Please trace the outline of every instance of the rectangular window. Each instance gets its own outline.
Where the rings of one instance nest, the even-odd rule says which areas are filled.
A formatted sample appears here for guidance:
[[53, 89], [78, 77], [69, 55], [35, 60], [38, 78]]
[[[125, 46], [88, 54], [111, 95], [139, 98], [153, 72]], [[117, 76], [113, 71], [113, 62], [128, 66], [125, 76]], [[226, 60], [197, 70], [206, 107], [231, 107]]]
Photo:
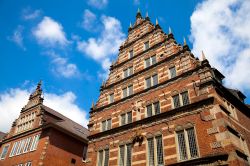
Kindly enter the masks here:
[[15, 152], [16, 152], [17, 146], [19, 142], [15, 142], [12, 148], [11, 152], [9, 156], [10, 157], [14, 156]]
[[147, 117], [149, 117], [160, 113], [160, 106], [159, 102], [159, 101], [152, 104], [150, 104], [146, 106], [147, 112]]
[[121, 117], [121, 125], [125, 125], [126, 123], [126, 114], [122, 114]]
[[131, 86], [128, 86], [128, 94], [129, 96], [133, 94], [133, 85], [129, 85]]
[[128, 69], [124, 69], [126, 70], [123, 70], [123, 74], [124, 78], [128, 77]]
[[154, 166], [154, 140], [155, 139], [151, 138], [149, 139], [148, 140], [148, 160], [149, 166]]
[[176, 68], [175, 67], [171, 67], [170, 69], [169, 67], [170, 74], [170, 78], [172, 78], [176, 77]]
[[122, 90], [123, 92], [123, 98], [127, 97], [127, 87]]
[[33, 141], [31, 146], [30, 151], [32, 151], [36, 150], [39, 140], [40, 135], [37, 135], [33, 137]]
[[132, 121], [132, 111], [131, 111], [127, 113], [127, 123], [131, 123]]
[[99, 151], [98, 160], [98, 166], [103, 166], [103, 150], [101, 150]]
[[27, 166], [32, 166], [32, 163], [30, 162], [28, 162], [24, 165]]
[[3, 145], [3, 149], [2, 152], [0, 156], [1, 161], [2, 160], [6, 157], [8, 150], [10, 146], [9, 144], [4, 146]]
[[181, 93], [183, 104], [184, 105], [188, 105], [189, 104], [189, 100], [188, 93], [187, 91], [182, 93]]
[[144, 50], [145, 50], [149, 49], [149, 41], [148, 41], [144, 43]]
[[114, 93], [113, 93], [109, 95], [109, 103], [113, 103], [114, 101]]
[[153, 65], [157, 62], [156, 59], [156, 55], [150, 57], [146, 59], [145, 60], [145, 68], [149, 67], [149, 66]]
[[133, 85], [129, 85], [129, 86], [124, 88], [123, 90], [122, 88], [123, 98], [124, 98], [133, 94]]
[[31, 147], [32, 139], [31, 138], [33, 137], [29, 137], [28, 139], [27, 137], [27, 140], [23, 150], [23, 154], [24, 153], [28, 152], [30, 145]]
[[129, 59], [133, 57], [133, 50], [130, 50], [129, 53]]
[[158, 166], [162, 165], [163, 166], [164, 165], [163, 158], [163, 149], [162, 140], [162, 136], [157, 136], [156, 139], [157, 153], [157, 164]]
[[102, 131], [110, 130], [111, 128], [111, 119], [106, 120], [102, 121]]
[[132, 144], [128, 144], [126, 145], [120, 145], [119, 148], [120, 149], [119, 154], [119, 166], [131, 166], [131, 156]]
[[146, 79], [146, 88], [150, 88], [151, 86], [151, 77], [147, 78]]
[[121, 119], [119, 120], [121, 120], [120, 124], [123, 125], [127, 124], [132, 122], [132, 111], [128, 112], [124, 114], [121, 115]]
[[154, 86], [158, 84], [158, 75], [156, 74], [152, 76], [153, 80], [153, 86]]
[[179, 94], [176, 95], [172, 97], [173, 99], [174, 108], [176, 108], [180, 107]]
[[133, 66], [128, 68], [124, 70], [123, 69], [123, 74], [124, 78], [126, 78], [132, 75], [133, 73]]
[[198, 150], [196, 140], [195, 132], [193, 127], [191, 128], [185, 129], [181, 131], [176, 132], [177, 136], [178, 143], [179, 157], [180, 160], [185, 160], [195, 158], [199, 157], [198, 156]]
[[108, 166], [109, 164], [109, 149], [105, 149], [104, 152], [105, 152], [104, 155], [104, 166]]

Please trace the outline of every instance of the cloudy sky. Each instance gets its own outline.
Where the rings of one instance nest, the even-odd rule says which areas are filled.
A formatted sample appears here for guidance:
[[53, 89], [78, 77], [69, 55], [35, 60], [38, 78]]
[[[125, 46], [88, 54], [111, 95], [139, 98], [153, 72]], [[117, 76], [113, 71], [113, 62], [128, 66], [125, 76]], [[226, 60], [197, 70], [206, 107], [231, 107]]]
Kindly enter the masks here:
[[147, 0], [75, 0], [71, 2], [60, 0], [15, 1], [11, 0], [1, 0], [0, 5], [0, 74], [1, 78], [0, 85], [0, 131], [8, 132], [14, 119], [18, 117], [21, 109], [27, 102], [29, 94], [33, 91], [38, 81], [43, 79], [44, 101], [45, 105], [49, 106], [85, 126], [88, 122], [88, 113], [92, 102], [97, 100], [101, 83], [106, 77], [109, 70], [110, 62], [116, 58], [119, 46], [126, 38], [129, 24], [134, 22], [137, 9], [140, 8], [142, 16], [148, 11], [152, 23], [157, 17], [162, 28], [167, 32], [170, 26], [178, 43], [182, 43], [185, 36], [195, 56], [199, 57], [203, 49], [212, 66], [219, 69], [226, 77], [224, 81], [225, 86], [238, 89], [250, 97], [250, 70], [248, 66], [250, 62], [250, 1], [240, 0], [206, 0], [202, 1], [194, 0], [157, 0], [153, 1]]

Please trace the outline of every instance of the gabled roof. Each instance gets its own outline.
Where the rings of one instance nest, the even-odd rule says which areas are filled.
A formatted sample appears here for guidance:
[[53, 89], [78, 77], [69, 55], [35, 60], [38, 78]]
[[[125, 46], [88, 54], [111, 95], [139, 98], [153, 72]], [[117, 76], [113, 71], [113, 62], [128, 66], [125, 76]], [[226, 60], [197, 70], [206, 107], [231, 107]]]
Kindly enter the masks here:
[[58, 120], [55, 119], [55, 120], [48, 122], [45, 123], [45, 126], [51, 125], [68, 133], [72, 136], [76, 136], [82, 138], [80, 139], [85, 139], [83, 140], [88, 141], [88, 139], [89, 131], [84, 127], [68, 118], [56, 111], [44, 105], [42, 105], [42, 109], [48, 113], [58, 118]]

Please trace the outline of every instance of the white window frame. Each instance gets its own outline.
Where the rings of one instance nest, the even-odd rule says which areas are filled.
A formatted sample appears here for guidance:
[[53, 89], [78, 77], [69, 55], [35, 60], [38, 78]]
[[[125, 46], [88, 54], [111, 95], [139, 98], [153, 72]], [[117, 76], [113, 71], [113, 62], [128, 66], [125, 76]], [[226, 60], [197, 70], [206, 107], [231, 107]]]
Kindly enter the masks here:
[[[144, 59], [144, 68], [147, 68], [153, 65], [153, 61], [153, 57], [155, 57], [155, 63], [154, 64], [157, 63], [157, 57], [158, 56], [154, 55], [148, 58]], [[149, 66], [147, 66], [146, 60], [148, 60], [149, 58]]]
[[[131, 111], [127, 111], [129, 112], [123, 113], [120, 115], [120, 126], [122, 126], [128, 124], [128, 114], [131, 113], [131, 122], [130, 123], [134, 122], [133, 121], [133, 112]], [[122, 115], [125, 115], [125, 124], [122, 124]]]
[[[187, 92], [189, 102], [190, 103], [185, 105], [189, 105], [191, 103], [190, 98], [189, 91], [184, 91], [180, 93], [179, 94], [176, 94], [172, 96], [172, 107], [173, 109], [178, 108], [184, 106], [183, 103], [182, 93]], [[174, 102], [174, 96], [177, 96], [178, 95], [179, 99], [179, 102], [180, 106], [179, 107], [175, 107]]]
[[[149, 152], [148, 154], [149, 150], [148, 143], [148, 139], [153, 139], [154, 153], [154, 165], [160, 166], [164, 166], [165, 162], [164, 157], [165, 156], [164, 153], [164, 146], [163, 135], [156, 135], [156, 136], [147, 138], [146, 145], [146, 150], [147, 158], [146, 156], [147, 162], [147, 166], [151, 166], [149, 164]], [[159, 165], [158, 163], [157, 144], [156, 137], [160, 136], [161, 136], [162, 144], [163, 161], [163, 165]]]
[[108, 150], [109, 156], [108, 160], [108, 164], [109, 166], [110, 153], [110, 149], [108, 148], [104, 149], [98, 151], [97, 161], [96, 165], [99, 166], [99, 158], [100, 154], [99, 156], [100, 151], [102, 151], [102, 161], [101, 166], [104, 166], [106, 158], [105, 160], [105, 150]]
[[32, 143], [30, 147], [30, 151], [35, 151], [37, 149], [40, 137], [39, 133], [38, 135], [33, 136], [33, 137], [32, 141], [33, 139]]
[[26, 162], [24, 166], [32, 166], [32, 162], [30, 161], [27, 162], [27, 164]]
[[[154, 74], [152, 76], [148, 77], [145, 78], [144, 82], [144, 86], [145, 88], [143, 89], [147, 89], [154, 86], [159, 84], [159, 80], [158, 73]], [[157, 84], [153, 85], [153, 76], [157, 75], [155, 76], [157, 76]], [[151, 86], [149, 87], [147, 87], [147, 81], [146, 81], [149, 77], [151, 84]]]
[[[134, 74], [133, 67], [134, 66], [131, 66], [127, 68], [128, 69], [123, 70], [123, 78], [126, 78]], [[127, 73], [127, 77], [126, 74], [125, 73]]]
[[123, 166], [127, 166], [128, 157], [127, 159], [128, 155], [127, 157], [127, 151], [129, 144], [131, 147], [131, 166], [132, 166], [132, 154], [133, 148], [132, 147], [132, 143], [128, 143], [128, 144], [119, 145], [119, 149], [118, 147], [119, 151], [118, 154], [118, 166], [120, 166], [121, 157], [120, 156], [120, 147], [123, 146], [124, 146], [124, 161]]
[[[133, 93], [134, 89], [133, 91], [133, 84], [130, 85], [122, 89], [122, 98], [123, 98], [133, 95], [134, 91]], [[132, 87], [132, 94], [128, 93], [131, 91], [129, 91], [129, 87]], [[124, 89], [126, 91], [126, 95], [124, 95]]]
[[[102, 132], [112, 129], [112, 119], [110, 118], [102, 121], [101, 120], [101, 124], [100, 127], [101, 125], [101, 130]], [[108, 123], [109, 119], [111, 124], [110, 129], [108, 129]], [[105, 128], [103, 131], [103, 122], [105, 122]]]
[[[150, 117], [156, 115], [156, 111], [154, 105], [155, 103], [159, 103], [159, 107], [160, 113], [159, 113], [160, 115], [161, 111], [160, 101], [159, 101], [146, 105], [146, 117]], [[152, 115], [150, 116], [148, 116], [148, 112], [147, 107], [148, 106], [151, 105], [152, 109]]]
[[[199, 145], [198, 143], [197, 134], [196, 130], [194, 126], [191, 127], [187, 128], [186, 128], [182, 130], [176, 131], [175, 132], [175, 139], [177, 146], [176, 145], [177, 150], [177, 154], [179, 154], [178, 157], [178, 161], [185, 161], [197, 158], [200, 156], [199, 148], [198, 144]], [[196, 148], [197, 152], [197, 157], [193, 157], [192, 159], [190, 152], [189, 139], [187, 134], [187, 130], [193, 128], [195, 136], [194, 135], [195, 139], [196, 146], [197, 150]], [[184, 133], [184, 140], [185, 142], [187, 159], [180, 159], [180, 152], [178, 139], [178, 135], [177, 133], [181, 131], [185, 132]]]
[[[0, 157], [0, 160], [4, 160], [6, 157], [8, 153], [10, 146], [10, 144], [7, 144], [2, 146], [3, 147], [2, 150]], [[7, 146], [7, 150], [4, 157], [3, 156], [4, 151]]]

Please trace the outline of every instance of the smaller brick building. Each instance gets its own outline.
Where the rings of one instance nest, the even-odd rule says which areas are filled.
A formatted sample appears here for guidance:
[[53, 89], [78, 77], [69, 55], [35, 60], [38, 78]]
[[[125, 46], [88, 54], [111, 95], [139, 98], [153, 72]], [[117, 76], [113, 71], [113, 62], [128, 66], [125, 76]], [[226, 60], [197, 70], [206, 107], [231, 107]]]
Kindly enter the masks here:
[[0, 165], [3, 166], [32, 166], [30, 165], [39, 166], [43, 165], [48, 166], [52, 165], [54, 166], [58, 165], [62, 166], [77, 165], [84, 165], [84, 158], [87, 148], [87, 142], [88, 130], [75, 122], [71, 120], [54, 110], [44, 105], [43, 102], [41, 83], [39, 83], [34, 93], [30, 95], [28, 103], [22, 109], [19, 118], [15, 120], [9, 132], [2, 141], [2, 145], [0, 149]]

